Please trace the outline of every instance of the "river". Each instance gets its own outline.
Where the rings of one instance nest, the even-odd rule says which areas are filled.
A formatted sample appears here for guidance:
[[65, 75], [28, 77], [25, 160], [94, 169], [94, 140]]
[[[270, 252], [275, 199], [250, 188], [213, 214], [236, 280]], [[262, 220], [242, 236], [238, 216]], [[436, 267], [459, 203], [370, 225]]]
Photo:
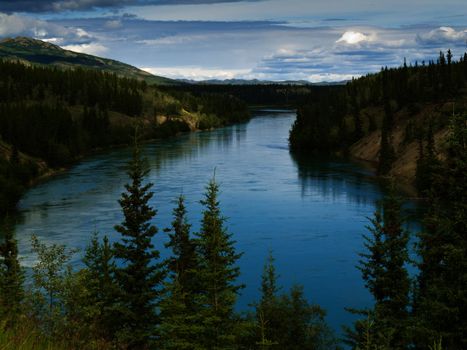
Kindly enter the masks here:
[[[259, 294], [260, 277], [265, 259], [269, 249], [273, 251], [283, 291], [287, 291], [292, 284], [301, 283], [310, 302], [319, 304], [327, 310], [327, 321], [339, 333], [341, 324], [349, 324], [354, 317], [345, 311], [344, 307], [361, 308], [371, 304], [371, 297], [364, 287], [359, 271], [355, 268], [362, 245], [362, 235], [375, 209], [375, 202], [381, 198], [382, 190], [375, 181], [370, 170], [351, 162], [318, 158], [296, 159], [289, 153], [287, 136], [296, 115], [293, 111], [263, 110], [254, 112], [254, 118], [249, 122], [211, 131], [191, 133], [167, 140], [155, 141], [142, 147], [151, 167], [149, 177], [155, 194], [150, 204], [159, 211], [153, 223], [160, 228], [154, 242], [166, 257], [164, 246], [167, 236], [162, 229], [169, 226], [175, 198], [182, 192], [186, 197], [190, 220], [194, 230], [198, 230], [202, 207], [199, 202], [203, 195], [205, 186], [214, 173], [221, 187], [220, 202], [230, 232], [236, 241], [236, 249], [244, 253], [239, 262], [242, 282], [247, 284], [238, 301], [238, 310], [246, 310]], [[117, 201], [126, 182], [125, 167], [131, 153], [131, 149], [115, 149], [83, 160], [68, 171], [36, 186], [28, 191], [19, 204], [20, 218], [16, 228], [20, 251], [25, 265], [30, 267], [34, 260], [30, 253], [30, 237], [34, 232], [44, 242], [65, 244], [70, 247], [84, 249], [93, 231], [108, 235], [112, 241], [120, 238], [112, 227], [121, 221], [122, 215]], [[78, 264], [82, 253], [75, 256], [74, 263]]]

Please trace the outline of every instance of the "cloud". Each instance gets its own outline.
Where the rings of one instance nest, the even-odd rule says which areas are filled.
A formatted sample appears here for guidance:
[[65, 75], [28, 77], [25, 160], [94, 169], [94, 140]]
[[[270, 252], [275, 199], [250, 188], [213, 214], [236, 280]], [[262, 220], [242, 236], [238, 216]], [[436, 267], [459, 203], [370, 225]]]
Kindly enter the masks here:
[[353, 31], [347, 31], [335, 42], [340, 43], [345, 43], [351, 45], [359, 44], [359, 43], [367, 41], [370, 41], [370, 37], [362, 33]]
[[49, 22], [48, 21], [38, 20], [27, 16], [11, 15], [0, 13], [0, 37], [15, 36], [28, 36], [43, 40], [52, 38], [57, 42], [68, 42], [83, 43], [91, 41], [94, 38], [87, 32], [80, 28], [71, 28]]
[[252, 1], [266, 1], [264, 0], [57, 0], [53, 1], [45, 0], [1, 0], [0, 5], [0, 11], [5, 12], [58, 12], [71, 11], [90, 10], [98, 8], [121, 8], [125, 6], [165, 5], [179, 5], [186, 4], [190, 5], [222, 3], [229, 2]]
[[120, 20], [109, 20], [105, 22], [105, 28], [110, 29], [117, 29], [122, 27], [122, 21]]
[[68, 50], [96, 55], [101, 55], [107, 51], [107, 47], [97, 41], [95, 37], [86, 30], [78, 27], [68, 27], [54, 23], [35, 19], [30, 17], [15, 15], [9, 15], [0, 13], [0, 37], [28, 36], [58, 45]]
[[97, 43], [90, 43], [88, 44], [64, 45], [61, 47], [64, 49], [80, 53], [84, 53], [92, 55], [99, 56], [103, 54], [108, 51], [108, 48], [101, 44]]
[[416, 36], [416, 41], [421, 44], [426, 45], [442, 45], [447, 43], [451, 43], [461, 45], [466, 43], [467, 39], [467, 30], [457, 30], [451, 27], [440, 27], [430, 31], [426, 33], [421, 33]]
[[217, 69], [201, 67], [186, 66], [184, 67], [144, 67], [140, 69], [156, 75], [160, 75], [175, 79], [187, 79], [199, 81], [204, 80], [218, 79], [220, 80], [240, 78], [247, 76], [251, 73], [249, 69]]

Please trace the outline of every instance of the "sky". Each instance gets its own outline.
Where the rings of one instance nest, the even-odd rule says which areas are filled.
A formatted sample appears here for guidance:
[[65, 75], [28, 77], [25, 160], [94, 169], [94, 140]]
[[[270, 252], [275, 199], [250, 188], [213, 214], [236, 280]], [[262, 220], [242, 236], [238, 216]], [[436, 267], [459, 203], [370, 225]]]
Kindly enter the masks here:
[[304, 80], [314, 82], [346, 80], [379, 70], [384, 66], [400, 66], [406, 57], [408, 64], [436, 59], [440, 50], [451, 49], [457, 58], [467, 50], [467, 0], [252, 0], [248, 1], [218, 0], [0, 0], [0, 38], [20, 36], [29, 36], [56, 44], [66, 49], [116, 59], [158, 75], [196, 80], [219, 79]]

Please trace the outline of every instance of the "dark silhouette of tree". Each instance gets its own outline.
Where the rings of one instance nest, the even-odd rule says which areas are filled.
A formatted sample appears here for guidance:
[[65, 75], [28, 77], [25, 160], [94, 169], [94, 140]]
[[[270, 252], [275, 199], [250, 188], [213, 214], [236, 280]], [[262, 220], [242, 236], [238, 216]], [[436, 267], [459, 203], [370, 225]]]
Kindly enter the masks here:
[[126, 190], [119, 201], [124, 217], [122, 224], [115, 226], [115, 230], [120, 233], [122, 237], [121, 241], [114, 244], [115, 257], [117, 261], [117, 267], [115, 271], [115, 277], [120, 289], [119, 303], [120, 313], [118, 321], [120, 325], [118, 336], [121, 342], [131, 349], [145, 349], [151, 347], [155, 339], [157, 328], [160, 322], [157, 311], [157, 307], [160, 297], [160, 291], [164, 275], [159, 262], [159, 252], [154, 247], [152, 241], [158, 230], [151, 222], [156, 213], [148, 203], [154, 194], [150, 191], [151, 183], [143, 184], [144, 180], [148, 173], [146, 162], [142, 157], [139, 146], [135, 143], [132, 160], [128, 163], [128, 175], [131, 181], [124, 186]]

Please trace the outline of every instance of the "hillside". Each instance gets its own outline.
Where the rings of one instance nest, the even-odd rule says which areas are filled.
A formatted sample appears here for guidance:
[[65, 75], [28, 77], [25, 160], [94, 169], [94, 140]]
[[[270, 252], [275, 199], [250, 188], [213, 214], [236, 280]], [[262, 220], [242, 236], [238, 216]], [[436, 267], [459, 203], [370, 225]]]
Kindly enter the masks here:
[[373, 163], [379, 174], [384, 176], [391, 175], [411, 184], [416, 184], [420, 192], [427, 188], [428, 183], [430, 163], [446, 160], [446, 142], [454, 116], [467, 113], [467, 53], [456, 62], [449, 50], [446, 55], [442, 52], [437, 60], [411, 66], [405, 64], [398, 68], [384, 68], [379, 74], [371, 74], [348, 83], [345, 87], [334, 87], [318, 95], [312, 96], [299, 109], [297, 119], [290, 133], [290, 141], [293, 151], [304, 154], [323, 153], [335, 153], [346, 155]]
[[58, 70], [46, 65], [33, 66], [9, 60], [0, 60], [0, 213], [12, 209], [26, 186], [39, 177], [69, 165], [84, 155], [95, 150], [131, 143], [137, 126], [141, 139], [149, 139], [169, 137], [184, 131], [209, 129], [248, 119], [249, 115], [246, 104], [234, 97], [226, 94], [201, 93], [197, 95], [184, 91], [161, 90], [157, 85], [148, 85], [145, 81], [121, 77], [117, 74], [79, 67], [71, 70]]
[[47, 42], [26, 37], [18, 37], [14, 38], [8, 38], [0, 41], [0, 58], [5, 60], [18, 61], [28, 64], [53, 66], [65, 69], [70, 68], [78, 68], [95, 69], [104, 72], [114, 73], [123, 77], [146, 81], [148, 84], [165, 85], [175, 85], [180, 83], [174, 80], [150, 74], [135, 67], [118, 61], [62, 49], [58, 46]]

